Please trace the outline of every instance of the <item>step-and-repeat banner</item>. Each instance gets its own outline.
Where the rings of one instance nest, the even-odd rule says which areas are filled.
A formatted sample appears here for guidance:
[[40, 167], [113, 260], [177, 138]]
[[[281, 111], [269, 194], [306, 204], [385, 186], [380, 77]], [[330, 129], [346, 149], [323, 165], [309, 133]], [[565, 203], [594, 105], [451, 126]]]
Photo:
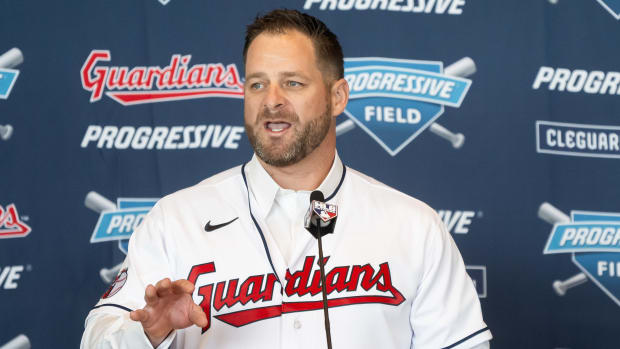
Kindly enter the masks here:
[[345, 74], [351, 90], [350, 102], [338, 125], [338, 151], [344, 163], [431, 205], [439, 213], [459, 247], [480, 298], [485, 318], [495, 337], [493, 348], [619, 348], [620, 310], [620, 0], [304, 0], [239, 2], [186, 0], [30, 1], [0, 0], [0, 346], [11, 343], [12, 348], [77, 348], [86, 315], [114, 278], [127, 251], [128, 238], [158, 198], [198, 182], [215, 173], [248, 161], [252, 153], [243, 127], [242, 88], [244, 77], [242, 50], [245, 27], [259, 13], [281, 7], [300, 9], [320, 18], [339, 36], [345, 55]]

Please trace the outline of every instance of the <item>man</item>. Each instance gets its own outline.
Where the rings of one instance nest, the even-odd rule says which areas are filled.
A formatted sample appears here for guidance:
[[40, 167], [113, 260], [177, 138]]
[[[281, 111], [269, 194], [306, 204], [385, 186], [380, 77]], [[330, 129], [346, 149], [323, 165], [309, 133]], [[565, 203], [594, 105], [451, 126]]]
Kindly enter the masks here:
[[337, 348], [487, 348], [491, 335], [482, 319], [479, 302], [456, 246], [434, 211], [423, 203], [344, 166], [336, 153], [335, 117], [345, 110], [350, 90], [343, 76], [343, 55], [335, 35], [318, 19], [295, 11], [277, 10], [257, 19], [248, 28], [244, 50], [245, 70], [244, 126], [256, 154], [248, 164], [228, 170], [160, 200], [131, 238], [129, 252], [120, 275], [88, 316], [81, 347], [114, 348], [323, 348], [326, 344], [321, 298], [316, 240], [303, 228], [303, 217], [309, 205], [310, 192], [317, 189], [323, 192], [327, 202], [338, 205], [338, 222], [333, 233], [323, 237], [332, 344]]

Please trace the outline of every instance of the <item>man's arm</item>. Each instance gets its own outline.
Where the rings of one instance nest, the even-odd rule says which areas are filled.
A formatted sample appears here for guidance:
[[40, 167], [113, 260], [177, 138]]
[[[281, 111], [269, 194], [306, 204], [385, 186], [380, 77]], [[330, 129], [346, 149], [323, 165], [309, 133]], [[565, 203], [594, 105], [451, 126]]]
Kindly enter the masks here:
[[146, 335], [140, 322], [133, 321], [129, 319], [129, 312], [125, 311], [123, 313], [114, 314], [107, 312], [101, 312], [90, 315], [86, 321], [85, 328], [80, 347], [86, 349], [110, 349], [115, 348], [139, 349], [168, 348], [174, 339], [174, 333], [172, 333], [157, 347], [153, 346]]
[[413, 302], [410, 319], [414, 334], [412, 341], [412, 348], [424, 348], [428, 347], [437, 348], [471, 349], [488, 342], [492, 337], [490, 332], [482, 318], [480, 303], [472, 281], [467, 273], [461, 256], [452, 238], [434, 210], [432, 216], [426, 223], [425, 228], [427, 232], [424, 243], [423, 275]]
[[143, 222], [135, 231], [130, 240], [128, 254], [116, 279], [87, 317], [81, 347], [86, 348], [165, 348], [169, 346], [175, 335], [174, 329], [184, 328], [194, 324], [202, 327], [207, 325], [206, 317], [198, 305], [193, 302], [192, 295], [195, 286], [187, 280], [169, 281], [174, 274], [170, 262], [175, 250], [173, 242], [167, 241], [165, 236], [161, 209], [158, 202], [149, 213]]
[[204, 328], [207, 324], [206, 316], [200, 307], [193, 302], [191, 295], [195, 286], [186, 280], [179, 280], [172, 282], [168, 279], [163, 279], [155, 286], [149, 285], [145, 293], [146, 307], [129, 312], [122, 308], [118, 314], [108, 312], [99, 312], [89, 316], [86, 322], [85, 329], [81, 344], [81, 348], [168, 348], [174, 338], [175, 330], [185, 328], [194, 324]]

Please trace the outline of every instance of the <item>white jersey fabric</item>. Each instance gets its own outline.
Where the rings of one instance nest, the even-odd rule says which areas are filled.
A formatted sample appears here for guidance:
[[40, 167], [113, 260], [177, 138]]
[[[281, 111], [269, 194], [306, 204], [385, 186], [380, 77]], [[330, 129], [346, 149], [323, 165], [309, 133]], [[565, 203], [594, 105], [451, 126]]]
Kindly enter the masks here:
[[[287, 192], [278, 187], [254, 157], [248, 164], [230, 169], [160, 200], [130, 239], [128, 254], [119, 277], [87, 317], [82, 348], [152, 348], [140, 324], [129, 319], [129, 310], [145, 307], [144, 292], [146, 286], [167, 277], [173, 280], [187, 279], [197, 285], [192, 298], [205, 312], [210, 325], [202, 329], [195, 326], [173, 332], [158, 348], [266, 348], [326, 348], [316, 240], [303, 228], [304, 198], [309, 205], [309, 192]], [[333, 348], [484, 348], [492, 336], [482, 318], [478, 297], [454, 242], [435, 212], [423, 203], [343, 165], [337, 155], [330, 172], [318, 189], [324, 193], [327, 202], [338, 206], [338, 219], [333, 233], [323, 237], [323, 245]]]

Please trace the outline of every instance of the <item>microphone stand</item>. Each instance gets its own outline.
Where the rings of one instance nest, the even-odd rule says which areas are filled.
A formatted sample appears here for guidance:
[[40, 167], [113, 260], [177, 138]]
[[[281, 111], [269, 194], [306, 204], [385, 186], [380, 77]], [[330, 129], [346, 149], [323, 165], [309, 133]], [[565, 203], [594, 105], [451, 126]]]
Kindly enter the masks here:
[[317, 232], [318, 240], [319, 258], [319, 262], [322, 290], [323, 306], [325, 322], [325, 328], [327, 341], [327, 345], [328, 349], [332, 349], [331, 337], [329, 317], [328, 312], [328, 307], [326, 285], [326, 278], [324, 268], [324, 261], [322, 245], [321, 223], [321, 219], [317, 217]]

